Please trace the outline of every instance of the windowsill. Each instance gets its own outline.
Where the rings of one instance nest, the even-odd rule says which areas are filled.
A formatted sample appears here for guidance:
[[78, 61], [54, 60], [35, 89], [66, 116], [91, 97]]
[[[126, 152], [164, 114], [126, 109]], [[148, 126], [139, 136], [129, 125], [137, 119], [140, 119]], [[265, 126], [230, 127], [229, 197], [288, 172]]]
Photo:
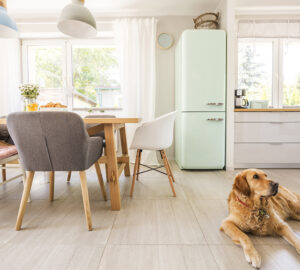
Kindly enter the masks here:
[[264, 109], [234, 109], [235, 112], [300, 112], [300, 108], [266, 108]]

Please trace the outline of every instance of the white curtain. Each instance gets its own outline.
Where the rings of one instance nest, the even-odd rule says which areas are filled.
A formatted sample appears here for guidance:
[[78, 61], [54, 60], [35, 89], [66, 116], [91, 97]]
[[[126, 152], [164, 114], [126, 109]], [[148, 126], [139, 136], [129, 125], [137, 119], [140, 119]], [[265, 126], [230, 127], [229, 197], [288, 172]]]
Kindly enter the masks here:
[[266, 37], [273, 38], [271, 37], [278, 38], [300, 38], [300, 20], [288, 20], [284, 19], [284, 20], [280, 19], [266, 20], [259, 19], [257, 20], [240, 20], [238, 23], [238, 37], [243, 38], [251, 38], [255, 37], [260, 38]]
[[[119, 58], [121, 77], [121, 84], [123, 100], [123, 109], [122, 113], [123, 117], [141, 117], [143, 122], [148, 121], [153, 119], [155, 115], [155, 103], [156, 81], [156, 39], [157, 19], [153, 18], [148, 18], [144, 19], [138, 18], [126, 18], [115, 20], [113, 24], [115, 42], [117, 49]], [[156, 153], [152, 152], [143, 151], [142, 158], [142, 162], [149, 164], [157, 164]], [[136, 126], [136, 125], [127, 124], [127, 139], [130, 146]], [[130, 151], [130, 158], [132, 162], [135, 158], [135, 152]]]
[[21, 110], [21, 99], [18, 87], [19, 87], [21, 79], [20, 70], [20, 63], [21, 65], [20, 56], [20, 41], [12, 39], [0, 39], [0, 116], [5, 115], [12, 112]]

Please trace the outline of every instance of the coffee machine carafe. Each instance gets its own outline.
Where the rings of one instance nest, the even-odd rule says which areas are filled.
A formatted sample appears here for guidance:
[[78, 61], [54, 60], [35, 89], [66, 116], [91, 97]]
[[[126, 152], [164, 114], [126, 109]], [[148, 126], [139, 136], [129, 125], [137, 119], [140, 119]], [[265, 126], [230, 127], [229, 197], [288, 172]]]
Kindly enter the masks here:
[[236, 89], [235, 92], [235, 108], [248, 108], [249, 104], [249, 103], [246, 97], [246, 90], [244, 89]]

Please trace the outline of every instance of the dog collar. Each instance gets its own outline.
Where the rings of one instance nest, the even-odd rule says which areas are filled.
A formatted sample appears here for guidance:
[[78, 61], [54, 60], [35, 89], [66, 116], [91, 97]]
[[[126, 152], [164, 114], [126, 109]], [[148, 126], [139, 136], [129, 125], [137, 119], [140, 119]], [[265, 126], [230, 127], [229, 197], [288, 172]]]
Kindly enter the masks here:
[[237, 201], [246, 207], [249, 207], [249, 205], [244, 202], [237, 196], [236, 197]]

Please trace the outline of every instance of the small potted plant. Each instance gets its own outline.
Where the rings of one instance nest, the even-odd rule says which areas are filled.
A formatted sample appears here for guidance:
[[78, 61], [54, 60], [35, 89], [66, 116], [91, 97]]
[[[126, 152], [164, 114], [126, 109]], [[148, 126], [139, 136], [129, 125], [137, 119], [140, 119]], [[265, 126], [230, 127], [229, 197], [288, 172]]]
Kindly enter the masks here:
[[25, 111], [37, 111], [38, 109], [37, 97], [38, 97], [40, 93], [39, 86], [34, 84], [24, 84], [19, 87], [22, 97], [23, 95], [25, 107]]

